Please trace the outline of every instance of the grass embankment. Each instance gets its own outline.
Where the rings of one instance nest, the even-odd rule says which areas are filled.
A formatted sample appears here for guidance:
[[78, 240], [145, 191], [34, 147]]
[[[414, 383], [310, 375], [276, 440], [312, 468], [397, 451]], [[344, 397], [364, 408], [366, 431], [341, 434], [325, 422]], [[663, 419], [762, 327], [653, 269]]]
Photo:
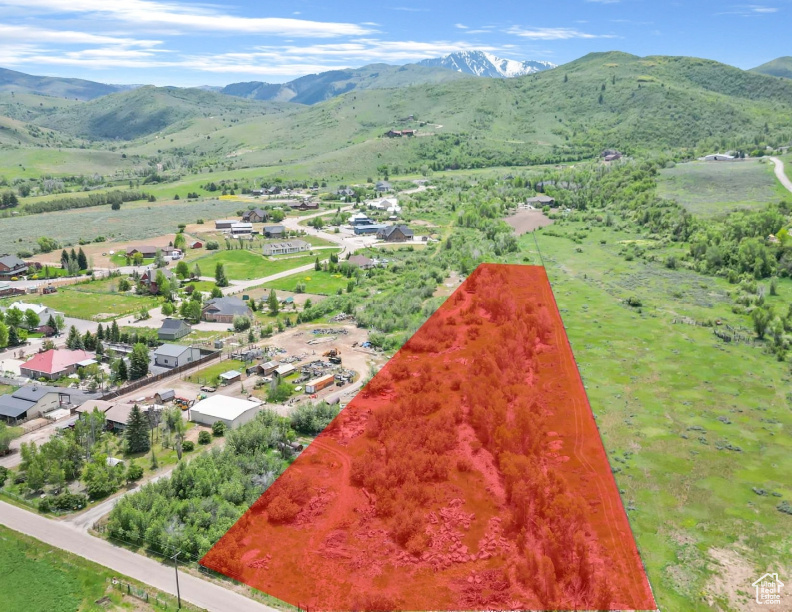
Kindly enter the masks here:
[[53, 294], [37, 296], [35, 301], [63, 313], [68, 317], [100, 321], [109, 321], [119, 317], [138, 313], [142, 308], [151, 309], [157, 305], [157, 299], [153, 297], [138, 296], [130, 294], [122, 294], [102, 292], [93, 293], [88, 291], [89, 285], [83, 285], [80, 289], [64, 288]]

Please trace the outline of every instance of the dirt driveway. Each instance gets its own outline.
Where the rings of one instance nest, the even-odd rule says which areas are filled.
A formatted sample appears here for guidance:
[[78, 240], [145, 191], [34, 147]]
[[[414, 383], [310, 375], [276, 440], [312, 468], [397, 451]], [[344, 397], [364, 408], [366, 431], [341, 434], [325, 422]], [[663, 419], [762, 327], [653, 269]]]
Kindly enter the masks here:
[[549, 218], [540, 210], [519, 210], [504, 220], [513, 227], [517, 236], [521, 235], [552, 224], [553, 220]]

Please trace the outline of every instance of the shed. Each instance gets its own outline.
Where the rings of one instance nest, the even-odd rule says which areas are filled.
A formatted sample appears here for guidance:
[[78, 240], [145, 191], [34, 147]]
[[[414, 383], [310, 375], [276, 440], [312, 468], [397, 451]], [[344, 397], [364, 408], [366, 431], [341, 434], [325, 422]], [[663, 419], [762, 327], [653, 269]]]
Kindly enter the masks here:
[[175, 397], [175, 390], [171, 389], [164, 389], [166, 390], [161, 390], [155, 393], [154, 397], [154, 401], [158, 404], [164, 404], [167, 402], [172, 401]]
[[274, 371], [278, 376], [283, 377], [287, 376], [295, 372], [296, 368], [291, 364], [280, 364]]
[[240, 381], [242, 376], [240, 372], [235, 370], [230, 370], [219, 375], [222, 385], [227, 385], [236, 382]]

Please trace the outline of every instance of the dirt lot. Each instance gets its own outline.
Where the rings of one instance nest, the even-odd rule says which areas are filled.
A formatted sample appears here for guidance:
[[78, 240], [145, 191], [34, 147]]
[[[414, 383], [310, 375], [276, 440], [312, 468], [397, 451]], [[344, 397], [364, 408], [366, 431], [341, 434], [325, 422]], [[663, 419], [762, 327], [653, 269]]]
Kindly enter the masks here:
[[506, 222], [515, 229], [515, 233], [519, 236], [545, 226], [551, 225], [554, 222], [546, 216], [541, 210], [520, 210], [505, 219]]

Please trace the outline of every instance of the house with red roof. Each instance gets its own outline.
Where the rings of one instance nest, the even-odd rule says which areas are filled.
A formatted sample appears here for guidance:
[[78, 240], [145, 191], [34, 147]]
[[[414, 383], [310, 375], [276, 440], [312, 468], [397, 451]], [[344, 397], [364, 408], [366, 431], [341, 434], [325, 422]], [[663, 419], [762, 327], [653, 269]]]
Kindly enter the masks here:
[[54, 380], [75, 373], [80, 363], [90, 361], [91, 357], [85, 350], [51, 349], [36, 355], [31, 359], [19, 367], [21, 375], [31, 379], [45, 378], [50, 380]]

